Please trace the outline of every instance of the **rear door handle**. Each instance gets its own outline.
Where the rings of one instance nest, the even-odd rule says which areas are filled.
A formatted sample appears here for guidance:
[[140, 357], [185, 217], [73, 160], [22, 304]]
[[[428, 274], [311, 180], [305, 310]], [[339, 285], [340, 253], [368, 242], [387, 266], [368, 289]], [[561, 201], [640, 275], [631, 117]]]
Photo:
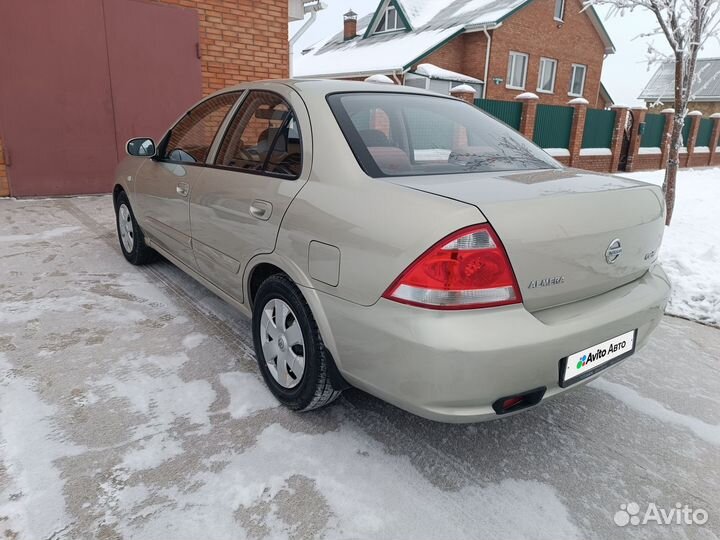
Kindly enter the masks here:
[[176, 187], [176, 191], [179, 195], [186, 198], [189, 192], [189, 184], [188, 184], [184, 182], [179, 182]]
[[250, 209], [250, 213], [256, 218], [262, 220], [267, 220], [270, 218], [272, 211], [272, 204], [266, 201], [260, 200], [254, 200], [251, 204]]

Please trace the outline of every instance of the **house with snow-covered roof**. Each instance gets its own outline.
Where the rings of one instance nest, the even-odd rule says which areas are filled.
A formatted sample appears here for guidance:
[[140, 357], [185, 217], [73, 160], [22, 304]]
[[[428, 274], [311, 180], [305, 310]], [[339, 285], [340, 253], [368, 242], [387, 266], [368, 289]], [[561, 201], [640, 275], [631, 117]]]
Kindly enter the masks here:
[[[695, 78], [691, 88], [689, 110], [698, 110], [707, 116], [720, 112], [720, 58], [699, 58], [696, 65]], [[645, 100], [649, 108], [661, 108], [674, 107], [674, 95], [675, 69], [674, 62], [668, 62], [660, 65], [638, 98]]]
[[609, 105], [607, 92], [601, 91], [600, 79], [605, 55], [614, 53], [615, 48], [600, 19], [592, 7], [583, 10], [582, 0], [381, 0], [374, 11], [358, 17], [351, 9], [338, 24], [338, 31], [332, 35], [317, 35], [316, 44], [294, 55], [293, 76], [359, 79], [375, 74], [383, 74], [402, 84], [448, 93], [453, 86], [466, 83], [475, 89], [480, 98], [510, 100], [522, 92], [535, 92], [543, 104], [565, 104], [572, 98], [585, 97], [593, 108]]

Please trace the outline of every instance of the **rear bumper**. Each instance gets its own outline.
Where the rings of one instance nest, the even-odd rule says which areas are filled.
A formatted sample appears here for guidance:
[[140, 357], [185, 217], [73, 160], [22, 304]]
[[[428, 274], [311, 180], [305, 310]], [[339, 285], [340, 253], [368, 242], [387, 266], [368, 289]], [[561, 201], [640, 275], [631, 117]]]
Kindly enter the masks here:
[[534, 313], [527, 312], [522, 305], [467, 311], [438, 311], [418, 308], [382, 299], [372, 306], [363, 307], [323, 293], [319, 296], [338, 350], [337, 364], [342, 374], [350, 383], [406, 410], [430, 419], [447, 422], [471, 422], [498, 418], [491, 404], [500, 397], [514, 395], [543, 386], [547, 388], [544, 399], [589, 382], [594, 376], [567, 388], [559, 387], [559, 361], [566, 356], [633, 329], [638, 329], [636, 351], [646, 343], [651, 332], [660, 322], [670, 291], [669, 281], [660, 266], [656, 265], [640, 279], [597, 297]]

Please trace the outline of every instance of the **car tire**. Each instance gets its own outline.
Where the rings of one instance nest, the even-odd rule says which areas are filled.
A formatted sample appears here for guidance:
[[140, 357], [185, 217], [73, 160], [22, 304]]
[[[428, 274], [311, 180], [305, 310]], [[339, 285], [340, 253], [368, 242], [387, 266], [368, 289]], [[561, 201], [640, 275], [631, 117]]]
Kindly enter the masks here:
[[[295, 411], [306, 411], [322, 407], [334, 401], [342, 392], [334, 386], [330, 373], [334, 366], [329, 354], [324, 345], [314, 317], [302, 294], [289, 278], [280, 273], [270, 277], [260, 285], [254, 301], [252, 323], [254, 347], [259, 368], [269, 389], [282, 404]], [[298, 329], [296, 323], [302, 335], [302, 352], [297, 345]], [[301, 355], [303, 360], [301, 374], [298, 366]], [[283, 305], [290, 309], [283, 314]]]
[[120, 246], [124, 256], [132, 265], [142, 265], [152, 261], [156, 256], [156, 252], [145, 244], [143, 233], [138, 224], [133, 212], [127, 195], [124, 191], [120, 191], [115, 200], [116, 225]]

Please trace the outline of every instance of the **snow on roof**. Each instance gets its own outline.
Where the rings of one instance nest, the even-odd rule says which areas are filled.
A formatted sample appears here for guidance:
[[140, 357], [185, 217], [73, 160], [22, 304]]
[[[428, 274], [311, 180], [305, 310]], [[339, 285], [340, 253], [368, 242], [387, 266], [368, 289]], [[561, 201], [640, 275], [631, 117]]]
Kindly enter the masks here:
[[[399, 31], [371, 34], [380, 18], [377, 14], [382, 12], [391, 0], [382, 0], [375, 11], [359, 19], [357, 25], [359, 35], [345, 42], [341, 31], [293, 57], [293, 76], [300, 77], [327, 76], [352, 76], [405, 71], [414, 63], [448, 40], [466, 31], [495, 27], [504, 19], [533, 0], [393, 0], [400, 9], [411, 27]], [[603, 39], [607, 52], [613, 52], [614, 48], [592, 6], [586, 11]]]
[[[693, 85], [691, 101], [720, 101], [720, 58], [697, 59], [696, 72], [696, 80]], [[639, 96], [640, 99], [649, 100], [674, 100], [674, 62], [670, 62], [661, 64]]]
[[430, 50], [434, 45], [447, 39], [458, 31], [454, 28], [422, 31], [424, 32], [404, 32], [374, 35], [365, 39], [358, 37], [348, 41], [338, 41], [331, 40], [308, 54], [298, 55], [293, 59], [293, 76], [300, 77], [325, 76], [351, 76], [357, 74], [390, 73], [396, 71], [401, 71], [420, 54]]
[[415, 71], [416, 74], [425, 76], [432, 79], [439, 79], [453, 81], [475, 83], [483, 83], [481, 80], [467, 75], [442, 68], [429, 63], [424, 63], [418, 65]]

